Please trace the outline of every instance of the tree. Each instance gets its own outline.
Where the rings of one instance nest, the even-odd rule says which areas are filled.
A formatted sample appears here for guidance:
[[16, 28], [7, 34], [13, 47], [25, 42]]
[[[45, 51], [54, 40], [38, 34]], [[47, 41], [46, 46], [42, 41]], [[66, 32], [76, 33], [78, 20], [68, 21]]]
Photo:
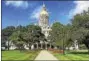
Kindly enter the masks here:
[[10, 40], [17, 46], [20, 51], [24, 48], [23, 43], [24, 45], [24, 40], [22, 35], [24, 34], [20, 31], [17, 31], [13, 33], [9, 38], [9, 40]]
[[[73, 40], [77, 39], [79, 43], [81, 43], [85, 44], [85, 45], [89, 50], [89, 37], [88, 39], [89, 35], [89, 8], [88, 11], [85, 11], [81, 14], [79, 14], [75, 15], [73, 19], [72, 20], [73, 32], [72, 30], [73, 34], [72, 32], [72, 38]], [[76, 35], [76, 36], [75, 37], [75, 35]]]
[[21, 52], [22, 49], [24, 49], [24, 43], [25, 41], [23, 37], [24, 33], [26, 30], [27, 29], [23, 26], [20, 25], [16, 27], [15, 30], [9, 38], [9, 40], [15, 44]]
[[31, 45], [37, 42], [40, 42], [40, 40], [44, 41], [45, 37], [44, 38], [44, 34], [41, 33], [41, 28], [38, 26], [32, 25], [28, 25], [27, 28], [27, 30], [24, 34], [24, 38], [26, 42], [29, 46], [29, 50], [31, 47]]
[[3, 29], [2, 30], [2, 43], [5, 42], [4, 44], [6, 45], [7, 40], [8, 42], [8, 46], [6, 46], [8, 49], [8, 51], [10, 46], [9, 45], [9, 38], [15, 30], [15, 27], [13, 26], [9, 26]]
[[32, 45], [34, 41], [33, 42], [33, 37], [32, 33], [28, 32], [25, 32], [23, 36], [24, 39], [26, 44], [29, 46], [29, 50], [31, 48], [31, 44]]
[[[20, 25], [16, 27], [16, 28], [12, 26], [10, 26], [6, 28], [5, 27], [2, 31], [2, 40], [7, 40], [13, 42], [21, 51], [24, 47], [24, 44], [30, 45], [29, 46], [30, 49], [31, 45], [35, 43], [41, 41], [39, 40], [44, 41], [46, 41], [44, 34], [41, 32], [41, 28], [39, 26], [33, 25], [29, 25], [25, 27], [26, 26], [22, 26]], [[4, 46], [4, 43], [3, 44]], [[9, 47], [8, 46], [8, 48], [9, 48]]]
[[72, 27], [71, 24], [67, 24], [64, 28], [64, 33], [63, 31], [64, 35], [63, 37], [65, 38], [63, 38], [64, 40], [65, 49], [67, 46], [68, 48], [71, 47], [72, 43], [73, 45], [73, 40], [71, 38], [72, 31]]
[[49, 38], [51, 41], [56, 42], [54, 43], [62, 48], [63, 46], [63, 38], [62, 34], [63, 36], [62, 32], [64, 25], [60, 24], [62, 23], [56, 22], [52, 25], [52, 30], [49, 35], [50, 35]]
[[27, 29], [25, 26], [22, 26], [20, 25], [16, 27], [15, 31], [20, 31], [24, 32], [28, 30]]

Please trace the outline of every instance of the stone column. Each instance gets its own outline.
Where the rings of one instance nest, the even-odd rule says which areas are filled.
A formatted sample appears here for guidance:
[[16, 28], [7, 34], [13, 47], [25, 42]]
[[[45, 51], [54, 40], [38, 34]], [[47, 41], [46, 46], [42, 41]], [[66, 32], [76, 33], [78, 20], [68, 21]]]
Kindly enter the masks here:
[[41, 49], [43, 49], [43, 44], [41, 42]]
[[38, 48], [38, 42], [37, 44], [37, 50]]
[[41, 40], [40, 44], [41, 42], [41, 49], [43, 49], [43, 42]]
[[74, 46], [75, 50], [79, 50], [79, 48], [77, 40], [74, 41]]
[[47, 43], [46, 45], [46, 50], [47, 48]]
[[50, 44], [50, 49], [51, 47], [51, 42]]
[[31, 50], [35, 49], [34, 48], [34, 43], [31, 47]]
[[37, 47], [38, 50], [38, 43], [36, 43]]
[[47, 50], [47, 44], [49, 43], [45, 42], [46, 48]]

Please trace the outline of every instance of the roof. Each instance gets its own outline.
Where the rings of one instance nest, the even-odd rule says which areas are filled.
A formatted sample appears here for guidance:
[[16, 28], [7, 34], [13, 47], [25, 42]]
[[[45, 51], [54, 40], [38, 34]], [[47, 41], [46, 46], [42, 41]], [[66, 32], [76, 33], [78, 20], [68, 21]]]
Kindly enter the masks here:
[[49, 16], [49, 15], [46, 9], [45, 4], [43, 4], [42, 9], [40, 13], [40, 15], [45, 15]]

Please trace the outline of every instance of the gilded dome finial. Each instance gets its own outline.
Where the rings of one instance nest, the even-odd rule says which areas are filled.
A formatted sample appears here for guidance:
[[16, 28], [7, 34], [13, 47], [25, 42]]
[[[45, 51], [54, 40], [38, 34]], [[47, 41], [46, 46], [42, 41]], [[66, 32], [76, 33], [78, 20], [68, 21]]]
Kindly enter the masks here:
[[42, 9], [45, 10], [46, 10], [46, 8], [44, 2], [43, 3]]
[[43, 7], [45, 7], [44, 1], [43, 3]]
[[49, 16], [47, 10], [46, 11], [46, 7], [43, 1], [42, 9], [40, 13], [40, 15], [44, 15]]

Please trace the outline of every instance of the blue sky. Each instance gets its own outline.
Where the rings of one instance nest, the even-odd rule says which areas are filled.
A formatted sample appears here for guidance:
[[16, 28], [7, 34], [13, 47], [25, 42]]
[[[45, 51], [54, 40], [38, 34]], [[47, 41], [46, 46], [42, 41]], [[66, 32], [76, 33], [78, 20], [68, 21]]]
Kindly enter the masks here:
[[[4, 28], [8, 26], [16, 26], [21, 25], [25, 26], [29, 24], [36, 23], [37, 23], [39, 19], [38, 16], [40, 11], [42, 7], [43, 1], [2, 1], [2, 28]], [[70, 23], [70, 19], [73, 18], [74, 15], [78, 13], [80, 13], [84, 10], [87, 10], [89, 6], [89, 1], [44, 1], [44, 3], [46, 6], [47, 10], [49, 13], [49, 20], [50, 26], [55, 20], [58, 21], [63, 24], [67, 24]]]

